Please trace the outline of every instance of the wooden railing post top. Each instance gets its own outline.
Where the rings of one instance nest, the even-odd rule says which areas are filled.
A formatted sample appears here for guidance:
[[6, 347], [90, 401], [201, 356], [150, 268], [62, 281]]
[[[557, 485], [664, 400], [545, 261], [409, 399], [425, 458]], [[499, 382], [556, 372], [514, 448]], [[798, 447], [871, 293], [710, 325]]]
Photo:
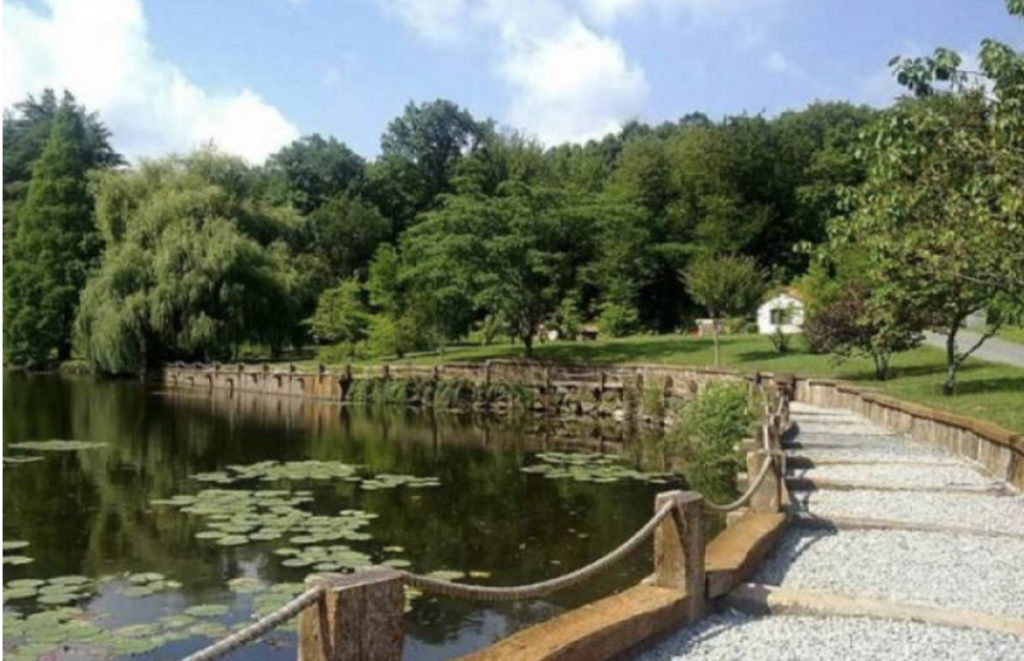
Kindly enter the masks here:
[[353, 573], [320, 572], [307, 575], [305, 582], [306, 587], [313, 587], [325, 585], [332, 591], [339, 591], [349, 588], [403, 579], [401, 572], [389, 567], [373, 566], [360, 569]]
[[657, 493], [655, 501], [656, 508], [660, 509], [666, 502], [675, 501], [680, 506], [703, 500], [703, 496], [699, 492], [678, 490], [671, 490]]

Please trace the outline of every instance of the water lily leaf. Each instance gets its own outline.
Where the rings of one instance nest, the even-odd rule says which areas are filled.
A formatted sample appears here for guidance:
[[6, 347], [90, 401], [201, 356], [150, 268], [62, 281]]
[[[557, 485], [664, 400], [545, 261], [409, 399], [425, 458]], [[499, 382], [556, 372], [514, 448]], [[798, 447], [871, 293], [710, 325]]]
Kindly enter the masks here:
[[15, 550], [23, 548], [29, 546], [29, 542], [21, 540], [11, 540], [9, 541], [3, 541], [2, 546], [3, 551]]
[[3, 556], [2, 563], [4, 564], [17, 565], [21, 565], [28, 564], [34, 562], [34, 559], [30, 557], [19, 555], [14, 555], [12, 556]]
[[220, 604], [205, 604], [190, 607], [183, 611], [184, 614], [194, 617], [219, 617], [227, 614], [231, 610], [228, 606]]
[[216, 544], [223, 546], [236, 546], [248, 543], [248, 537], [241, 535], [227, 535], [216, 540]]
[[96, 449], [106, 447], [107, 443], [103, 443], [74, 440], [55, 440], [41, 441], [27, 441], [18, 443], [10, 444], [9, 448], [26, 450], [41, 451], [75, 451], [91, 449]]
[[250, 594], [262, 591], [266, 588], [260, 580], [249, 577], [238, 577], [228, 580], [228, 586], [231, 591], [242, 594]]
[[9, 581], [6, 585], [7, 588], [37, 588], [46, 584], [46, 580], [38, 579], [26, 578], [24, 579], [18, 579]]

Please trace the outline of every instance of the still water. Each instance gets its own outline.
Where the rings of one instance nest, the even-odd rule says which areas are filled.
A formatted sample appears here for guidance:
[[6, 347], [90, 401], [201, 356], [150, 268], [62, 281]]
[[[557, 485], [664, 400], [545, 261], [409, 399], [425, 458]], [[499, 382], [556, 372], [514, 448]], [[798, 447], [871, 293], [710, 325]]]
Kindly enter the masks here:
[[[651, 516], [655, 492], [676, 486], [629, 479], [612, 482], [583, 482], [521, 471], [538, 462], [538, 452], [583, 450], [622, 454], [625, 467], [663, 470], [658, 445], [585, 429], [567, 433], [552, 422], [434, 414], [402, 409], [364, 409], [293, 399], [164, 390], [156, 384], [5, 373], [3, 395], [3, 540], [29, 543], [3, 552], [32, 560], [4, 566], [4, 657], [90, 658], [94, 657], [177, 658], [209, 644], [226, 630], [250, 620], [277, 585], [300, 582], [312, 568], [282, 565], [281, 547], [297, 546], [288, 537], [229, 546], [195, 536], [208, 528], [206, 517], [150, 502], [213, 488], [303, 494], [295, 508], [329, 517], [343, 510], [361, 510], [373, 517], [346, 546], [376, 561], [395, 559], [421, 574], [444, 569], [474, 573], [463, 581], [498, 585], [521, 584], [555, 576], [588, 563], [620, 544]], [[514, 631], [640, 580], [651, 568], [649, 546], [597, 580], [547, 599], [496, 605], [425, 595], [411, 600], [405, 621], [407, 659], [444, 659], [477, 649]], [[365, 489], [356, 481], [313, 479], [243, 480], [225, 484], [199, 482], [189, 476], [270, 460], [291, 462], [311, 459], [355, 465], [361, 475], [391, 474], [438, 478], [440, 487]], [[295, 659], [294, 632], [282, 631], [236, 655], [238, 659]], [[85, 441], [104, 445], [81, 450], [37, 451], [11, 448], [14, 443], [53, 439]], [[6, 459], [20, 456], [41, 458], [11, 465]], [[54, 620], [33, 614], [60, 609]], [[29, 580], [71, 576], [48, 584]], [[71, 600], [66, 592], [86, 584]]]

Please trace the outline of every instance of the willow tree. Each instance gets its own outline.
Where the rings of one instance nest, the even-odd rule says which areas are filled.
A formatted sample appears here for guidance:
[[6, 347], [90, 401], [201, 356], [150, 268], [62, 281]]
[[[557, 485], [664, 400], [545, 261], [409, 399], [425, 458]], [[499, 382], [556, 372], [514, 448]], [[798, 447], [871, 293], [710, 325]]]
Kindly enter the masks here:
[[100, 371], [114, 373], [134, 372], [165, 359], [213, 359], [233, 357], [242, 342], [282, 343], [296, 321], [289, 315], [289, 254], [280, 237], [287, 234], [294, 220], [289, 210], [264, 205], [252, 192], [249, 169], [240, 160], [203, 150], [187, 157], [172, 157], [144, 164], [134, 172], [111, 172], [99, 179], [97, 189], [97, 218], [106, 246], [101, 268], [86, 285], [77, 322], [77, 340], [84, 356]]

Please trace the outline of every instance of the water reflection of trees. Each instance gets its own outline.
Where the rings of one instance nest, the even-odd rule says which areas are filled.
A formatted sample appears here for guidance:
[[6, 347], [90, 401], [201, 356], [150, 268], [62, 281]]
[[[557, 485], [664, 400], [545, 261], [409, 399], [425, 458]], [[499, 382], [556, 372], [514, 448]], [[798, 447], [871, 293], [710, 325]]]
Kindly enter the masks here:
[[[198, 485], [187, 481], [188, 474], [273, 458], [334, 460], [364, 464], [369, 471], [439, 476], [444, 486], [438, 489], [386, 490], [357, 494], [351, 484], [316, 485], [315, 511], [329, 515], [354, 504], [378, 513], [369, 550], [401, 545], [416, 570], [452, 569], [488, 571], [494, 584], [517, 584], [550, 577], [592, 561], [622, 541], [650, 515], [656, 486], [630, 482], [611, 485], [583, 484], [528, 475], [519, 470], [527, 452], [582, 446], [592, 450], [624, 449], [637, 464], [660, 469], [666, 459], [659, 443], [626, 438], [620, 428], [587, 423], [568, 429], [562, 421], [439, 415], [405, 409], [354, 409], [296, 398], [156, 391], [138, 383], [7, 375], [4, 390], [4, 442], [34, 438], [72, 438], [107, 442], [107, 450], [63, 455], [5, 471], [5, 534], [29, 540], [37, 562], [30, 575], [83, 572], [92, 575], [128, 570], [158, 571], [182, 580], [193, 593], [221, 590], [223, 578], [237, 574], [242, 564], [256, 568], [269, 581], [301, 580], [303, 570], [281, 567], [266, 545], [225, 549], [194, 539], [204, 522], [148, 503]], [[641, 553], [605, 578], [543, 604], [483, 606], [472, 602], [424, 599], [407, 620], [411, 636], [437, 646], [478, 629], [480, 636], [493, 637], [495, 615], [508, 627], [535, 621], [557, 609], [591, 599], [639, 578], [649, 567], [649, 553]]]

